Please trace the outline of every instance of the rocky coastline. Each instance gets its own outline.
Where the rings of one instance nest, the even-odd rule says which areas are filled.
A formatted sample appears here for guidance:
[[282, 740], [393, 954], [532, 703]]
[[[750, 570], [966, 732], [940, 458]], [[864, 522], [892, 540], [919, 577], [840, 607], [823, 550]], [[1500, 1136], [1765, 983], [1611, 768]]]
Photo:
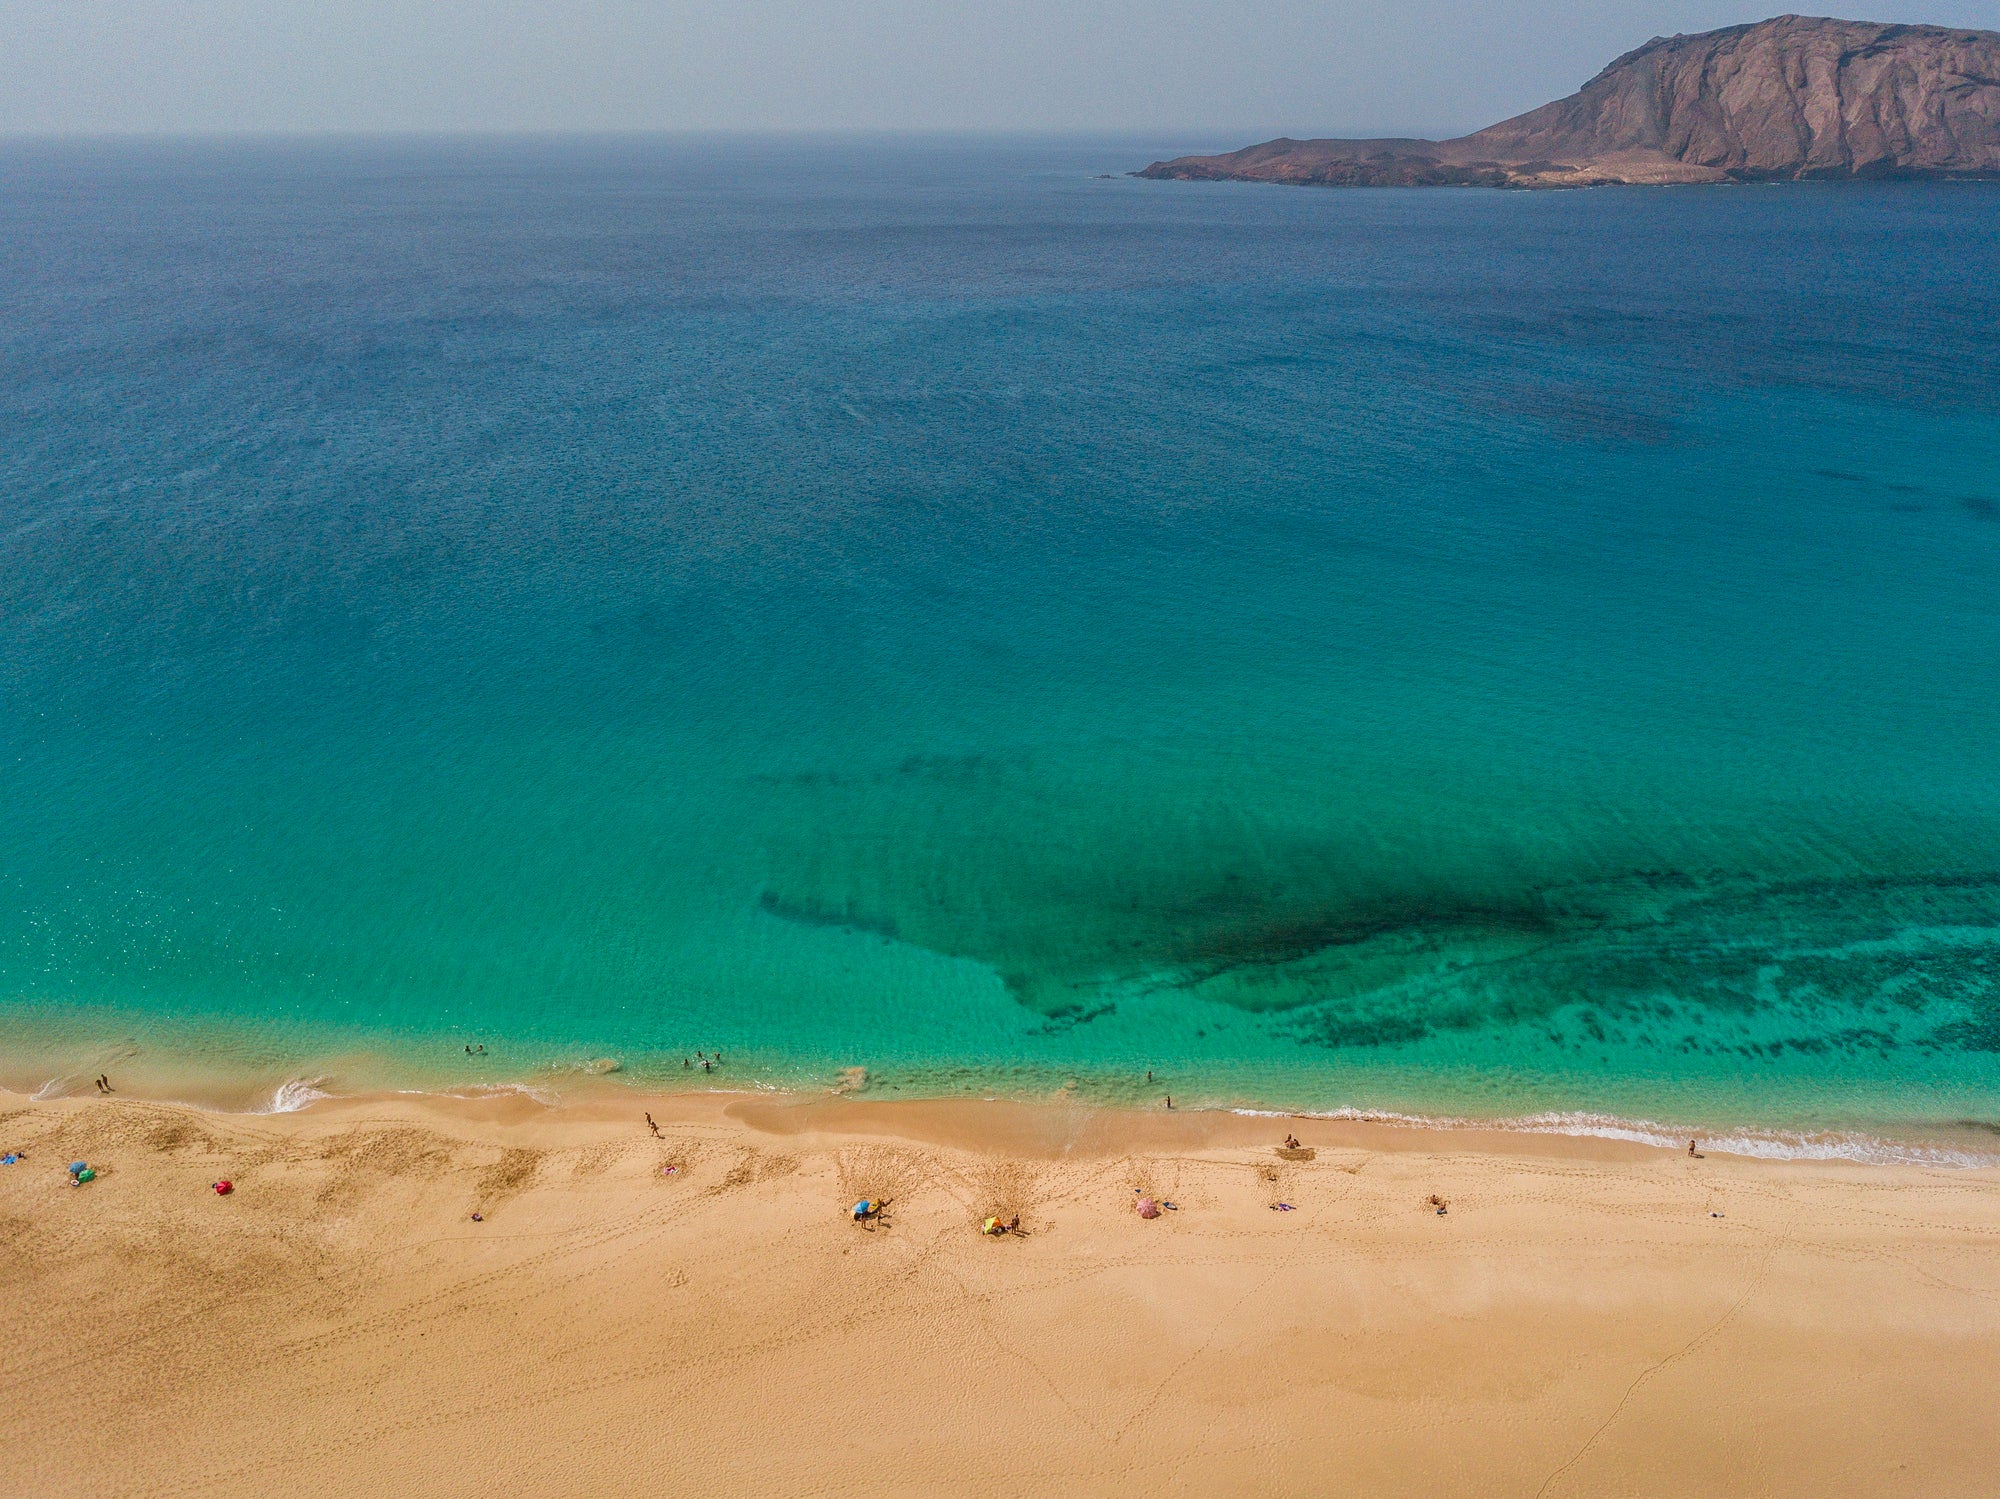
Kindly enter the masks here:
[[1134, 175], [1156, 179], [1264, 181], [1317, 186], [1479, 186], [1529, 188], [1841, 179], [2000, 179], [2000, 32], [1921, 25], [1893, 25], [1787, 15], [1749, 25], [1652, 40], [1614, 61], [1575, 94], [1455, 140], [1279, 138], [1230, 153], [1157, 162]]

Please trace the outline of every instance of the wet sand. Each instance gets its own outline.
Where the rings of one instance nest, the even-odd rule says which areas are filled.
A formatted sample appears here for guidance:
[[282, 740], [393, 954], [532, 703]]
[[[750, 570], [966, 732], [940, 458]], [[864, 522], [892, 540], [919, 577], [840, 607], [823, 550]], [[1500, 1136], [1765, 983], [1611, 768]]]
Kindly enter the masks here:
[[[284, 1116], [223, 1115], [119, 1097], [36, 1101], [0, 1093], [0, 1146], [28, 1156], [0, 1173], [0, 1492], [79, 1495], [1099, 1493], [1524, 1495], [1989, 1494], [2000, 1451], [1991, 1380], [2000, 1335], [2000, 1172], [1705, 1158], [1611, 1141], [1061, 1106], [673, 1095], [546, 1107], [526, 1098], [333, 1100]], [[855, 1198], [888, 1196], [890, 1212], [871, 1232], [846, 1219]], [[979, 1219], [1020, 1214], [1026, 1236], [982, 1238]], [[1140, 1190], [1178, 1205], [1151, 1223], [1132, 1211]], [[63, 1168], [81, 1157], [101, 1179], [72, 1189]], [[1309, 1152], [1276, 1152], [1289, 1128]]]

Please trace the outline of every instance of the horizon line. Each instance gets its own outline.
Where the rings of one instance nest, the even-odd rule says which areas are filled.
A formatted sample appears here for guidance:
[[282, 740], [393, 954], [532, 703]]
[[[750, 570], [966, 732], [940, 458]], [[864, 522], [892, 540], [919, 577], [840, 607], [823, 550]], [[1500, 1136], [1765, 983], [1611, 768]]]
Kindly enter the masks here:
[[1406, 130], [1329, 130], [1302, 132], [1297, 128], [1164, 125], [1104, 127], [790, 126], [703, 127], [659, 126], [528, 126], [168, 129], [152, 130], [78, 130], [0, 129], [0, 146], [25, 143], [284, 142], [616, 140], [842, 140], [893, 139], [919, 140], [1134, 141], [1169, 136], [1225, 136], [1255, 144], [1278, 139], [1447, 139], [1442, 134], [1416, 135]]

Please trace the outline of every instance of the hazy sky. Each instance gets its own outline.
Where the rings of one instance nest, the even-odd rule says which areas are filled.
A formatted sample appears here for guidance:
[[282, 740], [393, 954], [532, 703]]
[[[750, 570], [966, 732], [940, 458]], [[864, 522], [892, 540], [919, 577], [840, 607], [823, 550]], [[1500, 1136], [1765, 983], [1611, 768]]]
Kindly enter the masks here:
[[[996, 129], [1213, 131], [1225, 136], [1464, 132], [1571, 91], [1613, 56], [1651, 36], [1755, 20], [1767, 11], [1721, 0], [1488, 0], [987, 0], [155, 0], [0, 0], [0, 132], [670, 129]], [[1893, 0], [1868, 6], [1868, 18], [2000, 28], [2000, 0]]]

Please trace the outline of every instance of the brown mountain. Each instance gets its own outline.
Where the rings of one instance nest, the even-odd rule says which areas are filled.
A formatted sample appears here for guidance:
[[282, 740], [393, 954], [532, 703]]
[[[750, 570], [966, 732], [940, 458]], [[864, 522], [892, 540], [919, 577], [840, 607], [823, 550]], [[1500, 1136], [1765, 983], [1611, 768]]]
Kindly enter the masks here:
[[1787, 15], [1750, 25], [1653, 40], [1617, 59], [1573, 95], [1459, 139], [1276, 140], [1231, 153], [1156, 163], [1134, 176], [1368, 186], [1465, 185], [1541, 187], [1825, 178], [2000, 178], [2000, 32], [1881, 24]]

